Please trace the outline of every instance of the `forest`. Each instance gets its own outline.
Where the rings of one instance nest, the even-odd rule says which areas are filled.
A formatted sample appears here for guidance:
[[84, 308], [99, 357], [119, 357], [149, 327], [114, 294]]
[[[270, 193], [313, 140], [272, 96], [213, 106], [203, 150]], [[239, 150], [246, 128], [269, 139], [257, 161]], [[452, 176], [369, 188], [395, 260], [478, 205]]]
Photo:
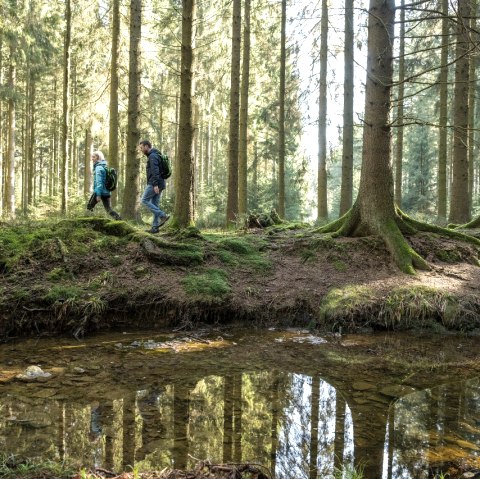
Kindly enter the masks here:
[[[477, 125], [477, 4], [473, 1], [390, 2], [367, 5], [363, 2], [282, 2], [234, 3], [140, 1], [134, 2], [72, 2], [5, 0], [2, 4], [2, 31], [0, 41], [0, 111], [1, 213], [4, 218], [81, 214], [91, 188], [91, 151], [103, 150], [110, 165], [119, 170], [120, 185], [113, 198], [125, 219], [138, 219], [144, 167], [136, 144], [145, 137], [174, 160], [174, 173], [163, 200], [173, 212], [180, 228], [193, 223], [202, 228], [242, 225], [248, 213], [276, 210], [282, 219], [323, 223], [345, 214], [354, 204], [363, 176], [375, 186], [381, 174], [388, 177], [397, 207], [420, 220], [444, 226], [448, 223], [464, 224], [477, 216], [479, 181]], [[377, 118], [381, 107], [385, 126], [384, 151], [370, 151], [369, 138], [378, 134], [367, 128], [370, 114]], [[364, 103], [365, 89], [380, 87], [383, 83], [386, 104]], [[376, 34], [371, 10], [380, 9], [387, 26]], [[382, 55], [381, 72], [375, 67], [373, 55]], [[382, 174], [376, 165], [384, 162], [388, 171]], [[371, 173], [364, 165], [370, 161], [374, 165]]]
[[[479, 375], [480, 295], [480, 113], [478, 76], [480, 45], [479, 0], [0, 0], [0, 461], [0, 478], [125, 479], [435, 479], [480, 477]], [[150, 173], [144, 139], [170, 159], [173, 171], [161, 193], [160, 207], [168, 215], [159, 227], [143, 202]], [[103, 158], [119, 177], [109, 201], [90, 208], [99, 197], [95, 161]]]

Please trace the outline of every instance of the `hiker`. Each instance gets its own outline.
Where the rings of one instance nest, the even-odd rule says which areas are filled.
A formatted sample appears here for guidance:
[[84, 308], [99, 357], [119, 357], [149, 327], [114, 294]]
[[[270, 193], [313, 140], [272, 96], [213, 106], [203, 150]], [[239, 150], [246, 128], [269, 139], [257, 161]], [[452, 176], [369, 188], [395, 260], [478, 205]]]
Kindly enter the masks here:
[[92, 211], [98, 202], [102, 201], [104, 207], [108, 214], [117, 220], [121, 219], [120, 215], [112, 209], [111, 202], [111, 191], [108, 190], [105, 185], [106, 177], [106, 169], [107, 163], [102, 152], [100, 151], [94, 151], [91, 156], [93, 163], [93, 192], [87, 205], [88, 210]]
[[152, 148], [152, 144], [147, 140], [143, 140], [138, 144], [141, 151], [147, 158], [146, 169], [147, 185], [143, 193], [141, 200], [142, 204], [149, 208], [153, 215], [153, 220], [151, 228], [147, 232], [154, 234], [159, 232], [159, 228], [169, 219], [169, 216], [159, 208], [159, 204], [161, 193], [165, 188], [166, 184], [166, 180], [162, 177], [160, 152], [156, 149]]

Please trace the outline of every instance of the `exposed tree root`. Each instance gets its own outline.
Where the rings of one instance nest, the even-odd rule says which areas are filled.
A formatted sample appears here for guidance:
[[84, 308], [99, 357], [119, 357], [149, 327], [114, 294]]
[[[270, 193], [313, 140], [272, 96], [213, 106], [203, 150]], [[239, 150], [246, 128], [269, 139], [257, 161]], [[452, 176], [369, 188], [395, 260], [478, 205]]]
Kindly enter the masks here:
[[342, 236], [363, 236], [371, 234], [380, 236], [386, 245], [398, 267], [405, 273], [414, 274], [416, 270], [429, 270], [430, 268], [426, 260], [415, 251], [406, 240], [405, 235], [413, 235], [418, 232], [428, 232], [467, 242], [476, 246], [480, 246], [480, 240], [472, 236], [445, 228], [429, 224], [412, 219], [398, 208], [395, 208], [395, 214], [391, 217], [376, 218], [372, 216], [366, 220], [361, 217], [360, 208], [355, 204], [348, 212], [338, 219], [314, 231], [321, 233], [331, 233], [333, 237]]
[[448, 228], [451, 229], [469, 229], [480, 228], [480, 215], [475, 218], [467, 223], [462, 225], [454, 224], [448, 224]]

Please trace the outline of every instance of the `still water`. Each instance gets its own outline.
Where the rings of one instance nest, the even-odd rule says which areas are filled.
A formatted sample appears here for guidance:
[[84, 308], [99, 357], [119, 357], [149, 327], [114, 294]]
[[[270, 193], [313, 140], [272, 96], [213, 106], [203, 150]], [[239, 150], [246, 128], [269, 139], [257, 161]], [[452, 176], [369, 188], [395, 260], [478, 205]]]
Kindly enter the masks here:
[[[367, 479], [429, 478], [455, 464], [480, 468], [480, 362], [477, 350], [478, 338], [399, 335], [319, 336], [300, 330], [236, 331], [209, 330], [202, 333], [169, 333], [149, 332], [100, 335], [80, 342], [72, 339], [47, 339], [12, 342], [0, 346], [0, 451], [19, 458], [65, 460], [83, 467], [102, 467], [116, 472], [135, 466], [140, 469], [191, 468], [201, 459], [216, 463], [245, 462], [261, 464], [279, 479], [331, 478], [336, 470], [362, 467]], [[28, 366], [39, 366], [44, 373], [30, 378], [23, 375]]]

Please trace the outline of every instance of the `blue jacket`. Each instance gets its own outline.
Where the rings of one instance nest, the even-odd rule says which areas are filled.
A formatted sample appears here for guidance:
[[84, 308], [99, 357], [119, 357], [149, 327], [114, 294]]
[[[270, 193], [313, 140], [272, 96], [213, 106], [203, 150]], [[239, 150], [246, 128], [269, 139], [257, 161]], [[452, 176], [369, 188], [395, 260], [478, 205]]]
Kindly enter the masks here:
[[104, 160], [100, 160], [95, 162], [93, 166], [93, 190], [96, 196], [111, 196], [111, 192], [105, 188], [106, 174], [105, 166], [106, 167], [108, 163]]
[[164, 190], [166, 186], [166, 181], [161, 177], [160, 172], [160, 154], [158, 150], [152, 148], [147, 156], [146, 170], [147, 182], [148, 185], [157, 186], [162, 190]]

